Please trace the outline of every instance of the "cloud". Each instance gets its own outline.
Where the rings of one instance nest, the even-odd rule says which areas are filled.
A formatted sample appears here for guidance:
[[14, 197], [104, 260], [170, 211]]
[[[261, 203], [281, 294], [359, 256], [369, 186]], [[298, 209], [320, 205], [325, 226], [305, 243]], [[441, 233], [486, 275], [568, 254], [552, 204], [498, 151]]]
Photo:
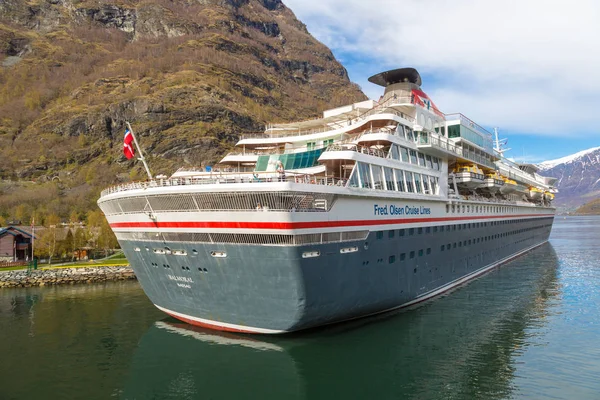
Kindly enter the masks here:
[[600, 109], [600, 21], [600, 3], [589, 0], [562, 1], [550, 0], [506, 0], [502, 1], [444, 0], [372, 0], [368, 1], [340, 0], [286, 0], [287, 4], [308, 27], [313, 34], [332, 49], [350, 71], [351, 75], [372, 98], [381, 91], [365, 81], [368, 76], [386, 69], [407, 66], [415, 66], [425, 78], [423, 86], [442, 110], [449, 112], [461, 111], [485, 126], [500, 126], [504, 129], [542, 135], [593, 134], [598, 138], [596, 115]]

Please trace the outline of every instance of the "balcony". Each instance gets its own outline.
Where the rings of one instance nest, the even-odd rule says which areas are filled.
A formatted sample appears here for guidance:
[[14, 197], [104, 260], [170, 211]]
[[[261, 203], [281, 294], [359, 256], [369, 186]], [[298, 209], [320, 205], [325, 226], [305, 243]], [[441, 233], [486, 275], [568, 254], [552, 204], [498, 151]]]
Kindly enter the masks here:
[[488, 158], [473, 151], [467, 150], [451, 141], [447, 138], [439, 135], [426, 132], [419, 132], [417, 142], [417, 147], [425, 152], [438, 156], [452, 156], [484, 166], [491, 169], [496, 169], [495, 164]]

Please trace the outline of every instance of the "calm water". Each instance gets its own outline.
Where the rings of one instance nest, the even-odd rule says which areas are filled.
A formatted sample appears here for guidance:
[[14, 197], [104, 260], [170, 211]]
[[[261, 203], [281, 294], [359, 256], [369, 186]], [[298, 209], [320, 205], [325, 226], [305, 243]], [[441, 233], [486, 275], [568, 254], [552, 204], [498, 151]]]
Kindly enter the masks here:
[[509, 399], [513, 398], [600, 399], [600, 218], [557, 218], [550, 243], [444, 296], [414, 308], [391, 315], [284, 337], [262, 337], [221, 334], [191, 327], [166, 317], [151, 305], [136, 282], [0, 291], [0, 399], [331, 399]]

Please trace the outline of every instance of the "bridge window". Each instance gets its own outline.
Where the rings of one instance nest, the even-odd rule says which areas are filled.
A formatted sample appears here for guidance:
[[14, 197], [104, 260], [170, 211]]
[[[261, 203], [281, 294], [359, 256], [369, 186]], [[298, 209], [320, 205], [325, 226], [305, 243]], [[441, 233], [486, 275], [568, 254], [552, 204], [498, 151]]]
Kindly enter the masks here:
[[426, 165], [425, 157], [424, 154], [419, 152], [418, 155], [418, 164], [423, 167], [427, 166]]

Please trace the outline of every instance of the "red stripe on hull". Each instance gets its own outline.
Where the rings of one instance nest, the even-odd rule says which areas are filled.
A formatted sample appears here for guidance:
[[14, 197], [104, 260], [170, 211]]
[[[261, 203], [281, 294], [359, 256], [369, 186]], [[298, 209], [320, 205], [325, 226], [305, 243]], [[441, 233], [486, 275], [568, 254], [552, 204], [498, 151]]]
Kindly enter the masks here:
[[556, 214], [525, 214], [521, 215], [483, 216], [461, 217], [418, 218], [377, 220], [358, 220], [336, 221], [281, 222], [249, 222], [215, 221], [149, 222], [116, 222], [109, 225], [113, 228], [210, 228], [233, 229], [278, 229], [283, 230], [340, 227], [365, 226], [422, 223], [462, 221], [482, 220], [481, 219], [493, 220], [511, 218], [538, 217], [546, 217], [553, 216]]
[[228, 332], [243, 333], [257, 333], [252, 331], [226, 327], [221, 326], [217, 325], [199, 322], [194, 320], [176, 315], [163, 310], [161, 310], [172, 317], [192, 325], [204, 328], [215, 330]]

